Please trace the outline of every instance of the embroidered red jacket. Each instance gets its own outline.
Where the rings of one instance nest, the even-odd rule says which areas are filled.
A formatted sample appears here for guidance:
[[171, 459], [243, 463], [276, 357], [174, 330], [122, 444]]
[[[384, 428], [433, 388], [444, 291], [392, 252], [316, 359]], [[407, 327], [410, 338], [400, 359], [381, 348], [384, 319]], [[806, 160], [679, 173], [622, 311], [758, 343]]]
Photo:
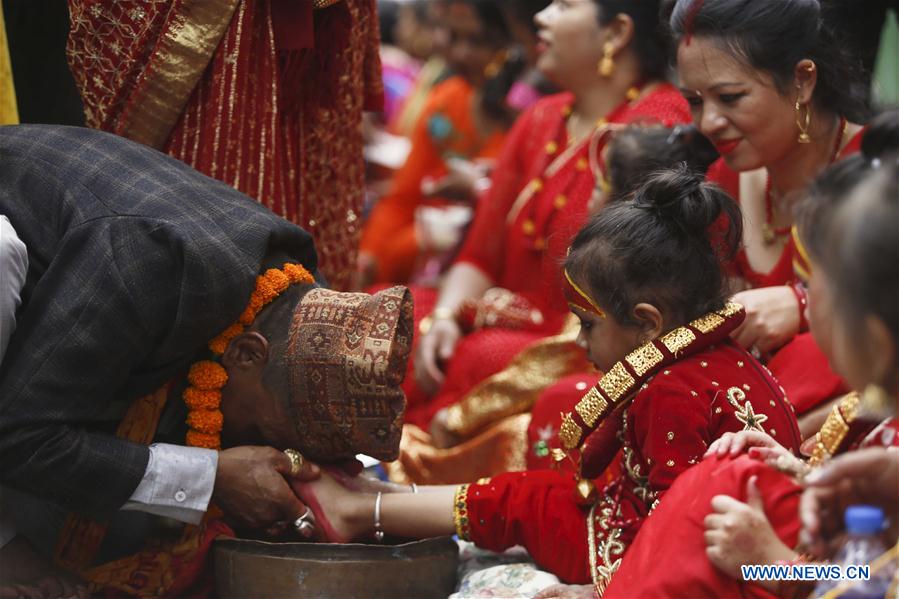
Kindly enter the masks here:
[[601, 443], [608, 447], [591, 447], [591, 451], [621, 457], [621, 473], [602, 489], [599, 500], [591, 507], [583, 507], [575, 495], [576, 482], [571, 475], [553, 471], [507, 473], [483, 482], [461, 487], [456, 500], [456, 522], [460, 536], [486, 548], [498, 551], [519, 543], [527, 548], [536, 562], [568, 582], [585, 583], [592, 580], [602, 591], [641, 525], [678, 475], [700, 460], [710, 443], [724, 433], [749, 429], [763, 430], [796, 452], [800, 441], [795, 417], [780, 387], [762, 365], [728, 339], [704, 348], [701, 335], [683, 357], [667, 365], [639, 387], [631, 403], [611, 413], [602, 428]]

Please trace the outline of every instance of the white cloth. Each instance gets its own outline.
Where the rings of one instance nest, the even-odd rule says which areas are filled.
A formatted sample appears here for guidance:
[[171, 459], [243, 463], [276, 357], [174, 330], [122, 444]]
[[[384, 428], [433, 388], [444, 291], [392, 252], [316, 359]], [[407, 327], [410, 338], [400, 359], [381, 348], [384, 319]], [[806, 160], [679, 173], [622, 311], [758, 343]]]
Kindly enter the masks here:
[[137, 510], [174, 519], [192, 524], [198, 524], [206, 511], [213, 491], [217, 466], [218, 452], [213, 450], [165, 444], [152, 444], [150, 448], [150, 459], [142, 480], [122, 509], [127, 510]]
[[[10, 222], [5, 216], [0, 215], [0, 361], [1, 363], [16, 325], [16, 311], [21, 302], [20, 293], [25, 280], [28, 266], [27, 248], [17, 235]], [[4, 546], [16, 536], [16, 526], [0, 504], [0, 547]]]
[[28, 258], [25, 245], [18, 237], [9, 220], [4, 216], [0, 214], [0, 360], [1, 362], [16, 325], [16, 311], [20, 303], [20, 291], [24, 284], [28, 266]]

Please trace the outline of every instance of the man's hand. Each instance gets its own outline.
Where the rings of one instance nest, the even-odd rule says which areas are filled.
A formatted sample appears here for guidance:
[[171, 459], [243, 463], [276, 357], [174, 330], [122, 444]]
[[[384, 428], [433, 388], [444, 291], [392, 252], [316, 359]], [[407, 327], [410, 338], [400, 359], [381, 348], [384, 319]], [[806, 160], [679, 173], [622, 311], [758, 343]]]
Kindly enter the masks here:
[[746, 311], [746, 317], [743, 323], [731, 333], [731, 337], [743, 348], [755, 348], [763, 354], [775, 351], [793, 338], [799, 331], [800, 319], [798, 302], [792, 290], [787, 285], [749, 290], [740, 292], [733, 297], [733, 301], [742, 304]]
[[[290, 529], [294, 520], [306, 513], [306, 507], [296, 496], [288, 484], [288, 478], [302, 482], [307, 482], [317, 479], [320, 475], [319, 467], [306, 462], [298, 474], [291, 476], [291, 461], [282, 451], [269, 447], [243, 446], [220, 451], [213, 495], [213, 500], [225, 513], [230, 523], [238, 529], [257, 532], [264, 531], [270, 536], [279, 536]], [[307, 536], [311, 536], [314, 530], [306, 530]], [[308, 520], [315, 522], [311, 515]]]

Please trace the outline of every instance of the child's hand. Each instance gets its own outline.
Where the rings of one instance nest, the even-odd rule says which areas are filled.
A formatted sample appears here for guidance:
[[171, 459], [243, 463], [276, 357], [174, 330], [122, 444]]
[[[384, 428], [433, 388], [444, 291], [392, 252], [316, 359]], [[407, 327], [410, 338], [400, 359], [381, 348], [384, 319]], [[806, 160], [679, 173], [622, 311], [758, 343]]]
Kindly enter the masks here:
[[711, 505], [713, 511], [704, 519], [705, 529], [706, 553], [709, 559], [716, 567], [737, 580], [742, 580], [741, 566], [748, 564], [770, 564], [780, 560], [795, 560], [796, 554], [780, 540], [764, 512], [764, 504], [756, 483], [757, 478], [753, 476], [747, 482], [746, 494], [748, 499], [745, 503], [725, 495], [714, 496]]
[[739, 454], [743, 451], [752, 448], [765, 448], [775, 451], [781, 450], [788, 453], [775, 439], [766, 433], [755, 431], [741, 431], [736, 433], [730, 432], [724, 434], [713, 442], [706, 451], [705, 456], [715, 455], [720, 456], [730, 455], [735, 456]]

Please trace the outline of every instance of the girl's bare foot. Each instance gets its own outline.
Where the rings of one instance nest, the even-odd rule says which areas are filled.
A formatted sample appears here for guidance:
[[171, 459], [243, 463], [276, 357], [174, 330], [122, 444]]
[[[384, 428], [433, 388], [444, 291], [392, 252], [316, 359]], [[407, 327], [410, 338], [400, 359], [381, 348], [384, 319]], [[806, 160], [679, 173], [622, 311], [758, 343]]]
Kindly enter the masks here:
[[375, 495], [346, 489], [329, 471], [323, 471], [319, 480], [307, 483], [295, 482], [291, 483], [295, 492], [310, 508], [314, 515], [319, 538], [325, 541], [336, 543], [347, 543], [372, 533], [374, 529], [374, 513]]

